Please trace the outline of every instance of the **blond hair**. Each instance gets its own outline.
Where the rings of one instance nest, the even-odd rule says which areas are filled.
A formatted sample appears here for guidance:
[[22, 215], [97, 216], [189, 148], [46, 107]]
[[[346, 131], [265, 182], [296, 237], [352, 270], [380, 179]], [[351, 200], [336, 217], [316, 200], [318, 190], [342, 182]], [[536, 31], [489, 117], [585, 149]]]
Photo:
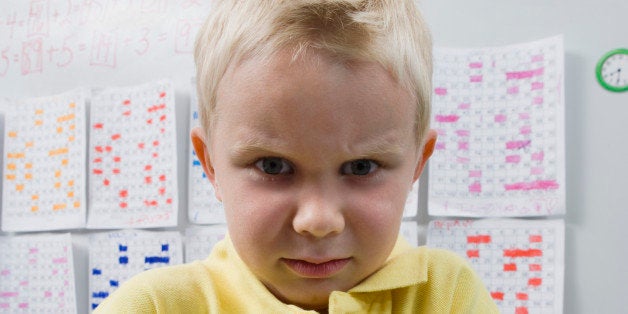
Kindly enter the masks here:
[[430, 115], [432, 64], [432, 47], [430, 33], [413, 0], [215, 0], [211, 13], [200, 30], [196, 39], [195, 56], [200, 120], [205, 133], [209, 134], [213, 121], [217, 98], [217, 89], [228, 67], [250, 57], [269, 57], [280, 50], [287, 48], [293, 49], [293, 58], [311, 49], [325, 52], [341, 61], [357, 60], [378, 62], [404, 87], [410, 91], [416, 102], [416, 122], [417, 140], [422, 141], [429, 127]]

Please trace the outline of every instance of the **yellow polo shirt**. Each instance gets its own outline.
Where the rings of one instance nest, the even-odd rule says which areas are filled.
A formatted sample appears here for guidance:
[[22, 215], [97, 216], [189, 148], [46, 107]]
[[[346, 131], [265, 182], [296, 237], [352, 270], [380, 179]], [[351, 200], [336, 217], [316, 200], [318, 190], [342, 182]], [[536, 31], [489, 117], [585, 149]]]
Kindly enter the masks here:
[[[95, 313], [317, 313], [283, 303], [273, 296], [251, 272], [237, 254], [228, 238], [216, 245], [207, 260], [146, 271], [128, 280], [97, 307]], [[401, 236], [384, 266], [361, 283], [346, 292], [336, 291], [330, 294], [328, 313], [500, 313], [481, 281], [467, 263], [460, 257], [448, 251], [424, 247], [411, 247]]]

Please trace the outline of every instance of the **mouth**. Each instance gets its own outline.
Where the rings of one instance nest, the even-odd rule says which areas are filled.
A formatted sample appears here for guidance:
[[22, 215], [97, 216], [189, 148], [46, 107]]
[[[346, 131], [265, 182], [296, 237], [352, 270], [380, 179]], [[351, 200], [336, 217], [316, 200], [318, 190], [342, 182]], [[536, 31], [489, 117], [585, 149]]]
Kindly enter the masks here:
[[294, 272], [301, 277], [319, 279], [331, 277], [339, 272], [350, 262], [351, 258], [333, 259], [318, 263], [305, 261], [305, 260], [283, 258], [282, 261]]

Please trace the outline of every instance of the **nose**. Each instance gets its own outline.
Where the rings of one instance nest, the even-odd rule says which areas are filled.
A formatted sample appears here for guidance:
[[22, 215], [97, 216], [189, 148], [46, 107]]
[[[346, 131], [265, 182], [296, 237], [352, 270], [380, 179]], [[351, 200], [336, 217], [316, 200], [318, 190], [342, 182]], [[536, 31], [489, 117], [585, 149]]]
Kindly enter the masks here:
[[340, 192], [332, 187], [315, 187], [305, 188], [300, 192], [298, 206], [292, 223], [295, 231], [300, 234], [317, 238], [321, 238], [332, 235], [341, 233], [345, 227], [345, 219]]

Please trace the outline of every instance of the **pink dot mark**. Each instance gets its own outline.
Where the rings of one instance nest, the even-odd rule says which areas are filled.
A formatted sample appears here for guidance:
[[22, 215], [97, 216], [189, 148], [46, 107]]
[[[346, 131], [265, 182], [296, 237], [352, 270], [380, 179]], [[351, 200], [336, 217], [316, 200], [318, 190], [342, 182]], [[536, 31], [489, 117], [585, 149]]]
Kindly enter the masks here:
[[29, 254], [34, 254], [39, 252], [39, 249], [37, 248], [30, 248], [29, 250]]
[[463, 137], [468, 137], [470, 135], [470, 131], [468, 130], [457, 130], [456, 133], [458, 136]]
[[16, 297], [20, 294], [17, 292], [0, 292], [0, 297], [5, 298]]
[[532, 154], [531, 159], [534, 161], [543, 161], [544, 159], [544, 153], [542, 150], [541, 152], [535, 153]]
[[470, 82], [473, 83], [478, 83], [483, 81], [483, 76], [481, 75], [474, 75], [470, 76]]
[[478, 178], [482, 177], [482, 171], [480, 170], [470, 170], [469, 173], [469, 177], [472, 178]]
[[65, 257], [61, 257], [63, 258], [59, 258], [53, 259], [53, 263], [56, 264], [64, 264], [68, 262], [67, 258]]
[[21, 309], [25, 309], [28, 308], [29, 304], [27, 303], [21, 303], [17, 306]]
[[438, 150], [445, 150], [446, 148], [446, 144], [442, 142], [437, 142], [435, 146], [435, 149]]
[[541, 55], [536, 55], [532, 56], [531, 61], [532, 62], [540, 62], [544, 61], [544, 55], [540, 54]]
[[10, 307], [9, 303], [0, 303], [0, 309], [8, 309]]
[[482, 68], [483, 67], [483, 63], [481, 62], [473, 62], [469, 63], [469, 68], [476, 69]]
[[537, 90], [543, 89], [544, 85], [544, 83], [542, 82], [533, 82], [531, 85], [531, 89], [532, 91]]
[[482, 192], [482, 188], [481, 183], [477, 182], [473, 183], [474, 184], [469, 185], [469, 193], [480, 193]]
[[29, 281], [23, 281], [18, 285], [23, 286], [27, 286], [29, 285]]
[[436, 95], [443, 96], [447, 95], [447, 89], [442, 87], [436, 87], [434, 91]]
[[514, 87], [510, 87], [507, 89], [507, 93], [512, 95], [520, 93], [519, 92], [519, 87], [517, 86], [512, 86]]
[[7, 269], [5, 269], [1, 271], [0, 274], [0, 275], [5, 276], [10, 275], [11, 271]]
[[48, 291], [45, 291], [44, 293], [44, 297], [52, 297], [52, 292]]
[[464, 157], [462, 157], [458, 156], [457, 158], [457, 162], [460, 163], [461, 163], [465, 164], [470, 162], [470, 158]]
[[526, 120], [530, 119], [530, 114], [528, 113], [519, 113], [519, 119], [522, 120]]
[[521, 159], [522, 158], [518, 155], [508, 155], [510, 156], [506, 156], [506, 160], [504, 160], [508, 163], [519, 163]]
[[456, 122], [458, 121], [460, 117], [457, 115], [436, 115], [435, 119], [437, 122], [446, 123], [451, 123]]
[[494, 120], [494, 121], [498, 123], [502, 123], [506, 121], [507, 120], [507, 116], [502, 114], [497, 114], [499, 115], [495, 115]]
[[539, 105], [543, 104], [544, 100], [544, 98], [540, 96], [539, 97], [535, 97], [533, 100], [533, 104], [535, 105]]
[[523, 149], [524, 148], [530, 146], [531, 142], [531, 140], [523, 140], [519, 141], [510, 141], [506, 143], [506, 149], [513, 150]]
[[530, 173], [532, 175], [540, 175], [544, 173], [544, 168], [542, 167], [532, 167]]
[[462, 103], [458, 105], [458, 109], [464, 110], [469, 109], [470, 109], [471, 105], [468, 103]]
[[469, 142], [458, 142], [458, 150], [462, 150], [466, 151], [469, 150]]
[[531, 70], [524, 71], [508, 72], [506, 73], [507, 79], [508, 80], [513, 80], [526, 79], [531, 78], [535, 76], [539, 76], [543, 75], [544, 71], [543, 67], [540, 68]]
[[527, 125], [526, 126], [522, 126], [520, 129], [520, 134], [525, 135], [531, 134], [531, 126]]

